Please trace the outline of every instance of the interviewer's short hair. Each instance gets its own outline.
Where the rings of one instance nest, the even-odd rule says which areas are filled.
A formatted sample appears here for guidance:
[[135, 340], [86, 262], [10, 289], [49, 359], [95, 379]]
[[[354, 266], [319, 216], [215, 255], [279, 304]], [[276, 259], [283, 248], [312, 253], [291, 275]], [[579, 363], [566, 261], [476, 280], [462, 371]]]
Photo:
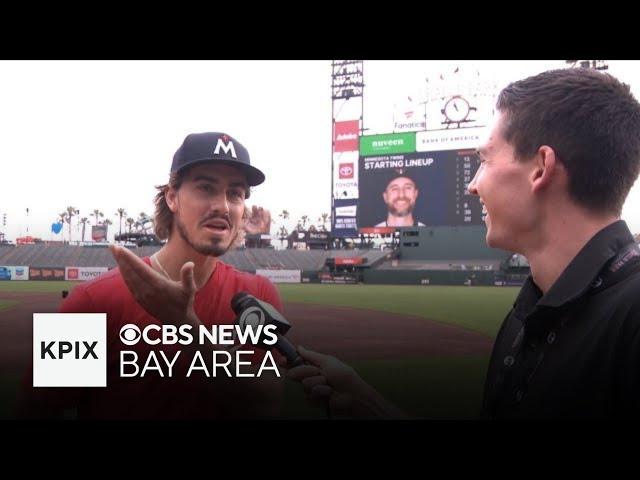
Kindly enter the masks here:
[[576, 68], [549, 71], [512, 83], [502, 90], [497, 100], [496, 108], [505, 115], [505, 127], [503, 133], [505, 140], [514, 146], [518, 160], [524, 161], [531, 158], [543, 144], [551, 147], [568, 172], [569, 180], [569, 194], [577, 204], [596, 212], [620, 214], [625, 200], [640, 171], [640, 105], [631, 92], [629, 87], [612, 76], [592, 69]]

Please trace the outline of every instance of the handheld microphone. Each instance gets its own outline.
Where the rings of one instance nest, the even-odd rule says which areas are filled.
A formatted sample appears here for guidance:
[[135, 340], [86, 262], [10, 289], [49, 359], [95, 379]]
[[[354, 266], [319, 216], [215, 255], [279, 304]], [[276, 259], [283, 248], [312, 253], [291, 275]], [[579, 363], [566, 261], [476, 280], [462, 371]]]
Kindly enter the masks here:
[[[277, 342], [272, 346], [277, 350], [287, 359], [289, 369], [306, 363], [289, 340], [285, 336], [291, 327], [290, 323], [269, 303], [259, 300], [255, 297], [245, 292], [239, 292], [232, 298], [231, 305], [233, 310], [237, 316], [235, 323], [242, 328], [250, 325], [255, 328], [260, 325], [264, 327], [268, 325], [276, 325], [276, 330]], [[258, 341], [267, 348], [271, 347], [263, 343], [265, 335], [263, 333]], [[327, 416], [330, 420], [332, 417], [329, 405], [327, 404], [326, 409]]]
[[276, 332], [277, 342], [272, 346], [264, 343], [265, 336], [263, 332], [259, 340], [259, 344], [268, 349], [272, 347], [278, 351], [287, 359], [288, 367], [291, 368], [301, 365], [305, 363], [293, 345], [285, 336], [291, 327], [291, 325], [273, 306], [266, 302], [259, 300], [255, 297], [245, 292], [239, 292], [231, 299], [231, 306], [233, 310], [237, 315], [235, 323], [243, 329], [250, 325], [255, 329], [260, 325], [264, 327], [271, 325], [276, 326]]

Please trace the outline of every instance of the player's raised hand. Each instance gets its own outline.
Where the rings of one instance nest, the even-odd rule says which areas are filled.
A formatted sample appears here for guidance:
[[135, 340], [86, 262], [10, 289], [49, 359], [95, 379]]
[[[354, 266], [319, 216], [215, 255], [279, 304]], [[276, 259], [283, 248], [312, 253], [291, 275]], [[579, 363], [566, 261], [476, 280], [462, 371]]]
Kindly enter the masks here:
[[269, 234], [271, 226], [271, 215], [269, 210], [254, 205], [248, 213], [246, 220], [245, 218], [244, 227], [245, 231], [249, 234]]
[[181, 325], [187, 323], [195, 327], [201, 323], [194, 312], [193, 306], [196, 290], [193, 261], [184, 264], [180, 272], [180, 281], [175, 281], [156, 271], [128, 249], [117, 246], [111, 245], [110, 250], [118, 265], [125, 283], [140, 306], [151, 315], [165, 324]]

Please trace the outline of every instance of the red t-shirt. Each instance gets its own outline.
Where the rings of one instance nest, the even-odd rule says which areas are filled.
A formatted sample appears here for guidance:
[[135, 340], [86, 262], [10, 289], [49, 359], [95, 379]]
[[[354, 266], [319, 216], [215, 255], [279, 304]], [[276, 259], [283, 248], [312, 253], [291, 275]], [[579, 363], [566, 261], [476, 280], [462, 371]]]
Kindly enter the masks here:
[[[31, 388], [33, 399], [47, 402], [57, 410], [76, 407], [80, 418], [123, 418], [146, 419], [189, 418], [216, 418], [216, 400], [211, 387], [212, 378], [207, 378], [203, 371], [194, 369], [188, 379], [186, 375], [195, 352], [180, 344], [151, 346], [142, 341], [132, 346], [123, 345], [119, 335], [121, 327], [127, 324], [135, 324], [142, 330], [149, 324], [161, 325], [160, 321], [148, 314], [135, 300], [117, 268], [96, 279], [76, 286], [61, 306], [60, 313], [107, 313], [107, 388]], [[231, 298], [242, 290], [270, 304], [282, 313], [281, 299], [276, 288], [267, 278], [239, 271], [219, 260], [209, 280], [195, 295], [194, 308], [196, 314], [205, 326], [233, 324], [236, 316], [231, 307]], [[120, 350], [136, 351], [139, 374], [134, 377], [120, 377]], [[162, 368], [164, 377], [156, 370], [148, 370], [143, 377], [139, 376], [151, 350], [155, 351], [158, 362]], [[241, 349], [257, 351], [253, 357], [242, 355], [241, 361], [250, 361], [258, 367], [264, 352], [250, 343]], [[172, 369], [172, 377], [168, 379], [168, 367], [160, 354], [160, 349], [171, 362], [177, 350], [182, 351]], [[203, 363], [212, 375], [212, 358], [203, 357]], [[125, 371], [132, 372], [134, 367], [125, 365]], [[219, 367], [217, 375], [226, 375]], [[150, 264], [149, 257], [144, 257], [145, 263]], [[192, 330], [192, 335], [197, 339], [197, 332]], [[153, 332], [153, 337], [158, 337], [159, 332]]]

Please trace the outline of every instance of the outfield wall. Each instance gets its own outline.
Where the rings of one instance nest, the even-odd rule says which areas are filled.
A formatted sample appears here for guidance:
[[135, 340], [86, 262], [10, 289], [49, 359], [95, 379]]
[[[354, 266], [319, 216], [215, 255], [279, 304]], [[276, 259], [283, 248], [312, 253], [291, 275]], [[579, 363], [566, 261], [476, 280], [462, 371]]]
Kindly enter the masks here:
[[[448, 270], [384, 269], [380, 270], [367, 268], [352, 274], [330, 274], [313, 270], [270, 270], [266, 269], [255, 272], [268, 278], [275, 283], [302, 283], [353, 284], [357, 283], [372, 284], [404, 285], [485, 286], [514, 286], [521, 285], [528, 274], [514, 275], [507, 275], [502, 272], [493, 270]], [[48, 267], [22, 267], [20, 280], [32, 279], [37, 281], [48, 280], [70, 280], [83, 281], [90, 280], [106, 272], [107, 268], [65, 267]], [[9, 270], [6, 270], [6, 280], [18, 280], [18, 278], [9, 278]]]
[[492, 286], [496, 285], [496, 272], [479, 270], [475, 271], [443, 270], [365, 270], [364, 275], [364, 283], [369, 284], [387, 284], [410, 285], [473, 285]]

